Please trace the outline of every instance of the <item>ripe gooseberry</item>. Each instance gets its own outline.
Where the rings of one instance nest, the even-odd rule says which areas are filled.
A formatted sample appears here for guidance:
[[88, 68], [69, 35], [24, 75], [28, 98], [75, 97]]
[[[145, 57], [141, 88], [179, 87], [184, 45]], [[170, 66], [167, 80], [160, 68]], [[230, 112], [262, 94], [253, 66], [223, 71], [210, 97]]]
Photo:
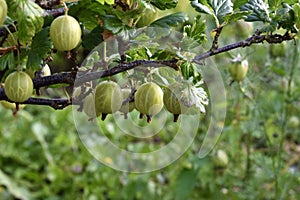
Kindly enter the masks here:
[[233, 63], [229, 68], [229, 72], [231, 76], [234, 81], [238, 81], [238, 82], [242, 81], [245, 77], [247, 73], [248, 69], [248, 61], [246, 60], [242, 60], [244, 61], [238, 61]]
[[111, 114], [117, 111], [121, 108], [123, 96], [122, 93], [120, 86], [116, 83], [112, 81], [104, 81], [97, 85], [97, 86], [95, 90], [95, 101], [96, 115], [98, 116], [102, 115], [102, 120], [105, 120], [107, 114]]
[[218, 167], [224, 168], [225, 167], [228, 165], [229, 159], [227, 153], [223, 150], [219, 149], [219, 151], [218, 149], [215, 156], [214, 154], [213, 160], [214, 164]]
[[66, 14], [65, 15], [58, 17], [51, 23], [50, 28], [50, 37], [53, 43], [55, 48], [60, 51], [68, 51], [74, 49], [79, 43], [81, 39], [81, 34], [82, 34], [80, 26], [77, 20], [71, 16], [70, 16]]
[[173, 113], [174, 117], [174, 122], [177, 122], [179, 115], [185, 113], [188, 109], [188, 107], [183, 104], [180, 99], [180, 93], [175, 90], [179, 88], [180, 88], [180, 83], [177, 82], [170, 85], [164, 90], [163, 101], [166, 108], [169, 112]]
[[147, 123], [151, 122], [151, 117], [154, 115], [158, 114], [161, 110], [163, 106], [163, 92], [161, 88], [156, 84], [152, 82], [149, 82], [142, 84], [137, 90], [135, 94], [135, 106], [137, 110], [141, 113], [141, 118], [143, 114], [147, 115]]
[[3, 24], [6, 18], [7, 14], [7, 5], [5, 0], [0, 0], [0, 26]]
[[24, 72], [18, 71], [16, 72], [14, 72], [9, 75], [8, 76], [5, 81], [4, 89], [7, 96], [11, 101], [18, 102], [23, 102], [27, 100], [32, 94], [33, 90], [33, 84], [32, 80], [28, 74]]
[[93, 93], [91, 93], [86, 97], [85, 97], [83, 105], [83, 110], [86, 115], [92, 119], [96, 117], [95, 104], [95, 98]]

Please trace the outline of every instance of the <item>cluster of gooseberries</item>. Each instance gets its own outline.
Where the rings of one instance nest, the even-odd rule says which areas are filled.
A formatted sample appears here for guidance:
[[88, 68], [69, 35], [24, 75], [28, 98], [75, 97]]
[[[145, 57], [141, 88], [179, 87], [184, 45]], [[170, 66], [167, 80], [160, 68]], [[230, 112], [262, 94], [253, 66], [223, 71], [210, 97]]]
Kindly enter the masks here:
[[[85, 97], [83, 105], [83, 111], [91, 118], [93, 118], [101, 115], [102, 120], [105, 120], [107, 114], [111, 114], [119, 111], [123, 113], [126, 119], [128, 113], [135, 109], [141, 113], [140, 117], [147, 116], [147, 121], [150, 122], [152, 117], [160, 112], [164, 105], [168, 111], [174, 114], [174, 121], [178, 121], [178, 116], [186, 111], [188, 107], [183, 104], [172, 91], [176, 87], [176, 83], [171, 85], [163, 91], [155, 82], [147, 82], [138, 87], [136, 91], [132, 92], [131, 89], [125, 88], [122, 89], [118, 84], [112, 81], [103, 81], [88, 95]], [[69, 16], [66, 8], [65, 15], [56, 18], [50, 25], [50, 38], [55, 48], [60, 51], [69, 51], [77, 47], [80, 43], [82, 31], [78, 21], [74, 18]], [[12, 73], [6, 78], [4, 85], [5, 93], [9, 100], [16, 103], [11, 103], [7, 101], [2, 101], [3, 106], [12, 110], [15, 112], [24, 106], [19, 106], [19, 104], [26, 101], [33, 93], [33, 83], [32, 78], [35, 76], [29, 71], [23, 72], [20, 70]], [[143, 26], [150, 23], [155, 18], [157, 14], [154, 8], [150, 7], [146, 9], [146, 13], [139, 21], [139, 26]], [[4, 22], [7, 12], [7, 7], [5, 1], [0, 0], [1, 7], [4, 8], [2, 13], [0, 13], [0, 25]]]
[[[5, 81], [4, 86], [5, 93], [9, 100], [16, 103], [11, 103], [7, 101], [0, 101], [4, 108], [11, 109], [15, 113], [25, 106], [19, 106], [19, 103], [25, 102], [33, 93], [33, 83], [32, 79], [35, 72], [28, 68], [25, 73], [19, 69], [19, 70], [8, 75]], [[62, 51], [69, 51], [75, 48], [80, 43], [81, 37], [81, 29], [79, 23], [74, 18], [70, 16], [65, 11], [65, 15], [58, 17], [51, 23], [50, 30], [50, 37], [53, 44], [56, 49]], [[0, 25], [3, 24], [7, 15], [7, 6], [5, 0], [0, 0]], [[51, 75], [50, 67], [46, 64], [41, 71], [41, 76], [46, 76]]]
[[[84, 99], [83, 102], [83, 110], [86, 115], [92, 119], [101, 116], [101, 120], [105, 120], [107, 115], [118, 111], [123, 112], [126, 120], [128, 113], [135, 109], [140, 112], [140, 118], [147, 117], [147, 123], [151, 122], [151, 118], [162, 110], [163, 106], [170, 112], [174, 115], [174, 123], [178, 120], [179, 115], [184, 113], [188, 110], [188, 106], [184, 105], [179, 98], [173, 91], [179, 83], [174, 83], [170, 85], [163, 90], [156, 83], [152, 82], [146, 82], [139, 86], [136, 90], [128, 88], [121, 88], [116, 82], [110, 81], [102, 81], [96, 86], [94, 90], [86, 89], [84, 90], [89, 92]], [[74, 91], [73, 97], [76, 98], [80, 95], [81, 91], [81, 87], [77, 87]]]
[[[187, 106], [184, 106], [172, 91], [176, 85], [171, 85], [163, 91], [158, 85], [152, 82], [143, 83], [134, 94], [131, 89], [125, 88], [121, 89], [119, 85], [112, 81], [104, 81], [97, 85], [97, 87], [90, 94], [85, 97], [83, 105], [83, 111], [91, 118], [101, 115], [102, 120], [105, 120], [107, 114], [111, 114], [118, 111], [123, 112], [126, 119], [128, 113], [135, 109], [141, 113], [141, 119], [144, 115], [147, 116], [147, 121], [150, 122], [152, 117], [160, 112], [164, 104], [168, 111], [174, 114], [174, 121], [177, 121], [179, 115], [187, 110]], [[80, 43], [82, 31], [78, 22], [75, 18], [68, 16], [67, 9], [64, 15], [56, 18], [50, 25], [50, 37], [55, 48], [60, 51], [69, 51], [77, 47]], [[6, 79], [4, 85], [5, 92], [9, 100], [16, 103], [16, 104], [5, 101], [2, 101], [3, 106], [12, 110], [15, 112], [24, 106], [19, 106], [19, 104], [26, 101], [33, 94], [33, 85], [32, 78], [35, 76], [29, 71], [23, 72], [20, 70], [9, 75]], [[139, 20], [140, 21], [139, 26], [144, 26], [144, 24], [148, 24], [151, 22], [144, 20], [149, 18], [150, 13], [157, 14], [153, 8], [148, 8], [149, 13]], [[6, 9], [4, 9], [2, 14], [0, 22], [3, 23], [6, 16]], [[0, 0], [1, 5], [6, 1]], [[128, 99], [132, 96], [131, 100]], [[6, 3], [4, 7], [6, 8]]]

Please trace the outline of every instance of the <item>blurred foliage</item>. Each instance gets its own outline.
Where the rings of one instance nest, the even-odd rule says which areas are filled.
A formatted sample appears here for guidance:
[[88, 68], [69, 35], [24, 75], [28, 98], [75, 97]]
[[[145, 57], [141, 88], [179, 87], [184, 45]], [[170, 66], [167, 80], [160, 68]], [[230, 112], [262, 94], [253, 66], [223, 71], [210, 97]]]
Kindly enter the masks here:
[[[236, 50], [226, 54], [218, 55], [214, 59], [223, 77], [227, 92], [227, 117], [222, 135], [214, 150], [205, 158], [199, 159], [198, 154], [209, 123], [209, 113], [201, 119], [197, 135], [194, 142], [181, 158], [164, 169], [149, 173], [141, 174], [133, 174], [116, 171], [102, 164], [93, 158], [85, 148], [78, 137], [70, 107], [59, 112], [47, 107], [29, 105], [14, 116], [11, 111], [0, 107], [0, 199], [8, 200], [13, 199], [43, 199], [47, 200], [66, 199], [86, 199], [90, 200], [107, 199], [150, 199], [177, 200], [188, 199], [196, 200], [207, 199], [243, 199], [247, 200], [256, 199], [274, 199], [295, 200], [299, 199], [300, 187], [300, 83], [299, 57], [300, 47], [297, 39], [295, 46], [294, 41], [283, 44], [268, 45], [264, 44]], [[249, 36], [258, 28], [264, 26], [259, 22], [250, 25], [239, 22], [225, 26], [220, 39], [220, 45], [236, 42]], [[239, 54], [249, 62], [249, 71], [246, 79], [240, 83], [232, 82], [228, 71], [232, 58]], [[106, 134], [113, 140], [117, 140], [118, 145], [140, 151], [152, 151], [160, 146], [152, 141], [138, 143], [132, 138]], [[176, 132], [177, 124], [173, 124], [171, 114], [168, 123], [160, 139], [166, 143], [172, 139], [172, 133]], [[99, 28], [96, 20], [83, 12], [77, 16], [84, 21], [85, 26], [96, 32]], [[229, 161], [227, 166], [219, 166], [217, 150], [225, 151]], [[102, 125], [104, 130], [113, 129], [115, 125], [108, 119]], [[69, 12], [77, 14], [84, 4], [80, 3]], [[171, 20], [167, 17], [153, 24], [169, 24]], [[247, 2], [235, 0], [234, 9]], [[101, 12], [96, 6], [91, 6], [89, 12]], [[210, 25], [210, 18], [206, 17], [208, 32], [212, 29]], [[281, 1], [273, 0], [271, 5], [276, 8]], [[223, 16], [223, 12], [218, 12], [214, 10], [211, 15]], [[153, 4], [163, 6], [163, 1], [151, 1]], [[14, 58], [8, 59], [12, 56], [7, 53], [7, 58], [2, 62], [9, 62]], [[93, 45], [91, 41], [85, 40], [86, 46]], [[172, 7], [174, 1], [168, 1], [167, 6]], [[212, 38], [208, 36], [207, 44], [211, 44]], [[193, 31], [186, 29], [193, 38]], [[181, 14], [177, 14], [178, 22], [181, 18]], [[35, 37], [33, 41], [39, 41], [40, 37]], [[137, 118], [138, 113], [134, 111], [133, 115]], [[250, 15], [250, 19], [256, 19], [254, 15]], [[202, 23], [194, 32], [202, 28]], [[112, 26], [115, 32], [121, 31]], [[40, 53], [44, 55], [43, 48]], [[204, 40], [201, 35], [200, 41]], [[276, 19], [274, 15], [272, 21]]]

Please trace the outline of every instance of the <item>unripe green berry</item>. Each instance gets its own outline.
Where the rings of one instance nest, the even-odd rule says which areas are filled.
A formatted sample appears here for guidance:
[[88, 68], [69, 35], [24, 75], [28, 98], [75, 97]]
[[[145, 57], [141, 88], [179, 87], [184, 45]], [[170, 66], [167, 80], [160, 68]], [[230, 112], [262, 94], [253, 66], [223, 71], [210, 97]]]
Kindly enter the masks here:
[[104, 120], [105, 119], [107, 114], [111, 114], [117, 111], [121, 108], [122, 104], [123, 97], [122, 92], [120, 87], [117, 83], [110, 81], [104, 81], [97, 85], [97, 86], [95, 90], [95, 99], [96, 115], [98, 116], [102, 114], [102, 120]]
[[223, 168], [227, 166], [229, 161], [229, 159], [226, 152], [220, 149], [218, 150], [217, 151], [215, 156], [214, 154], [213, 160], [214, 164], [218, 167], [222, 167]]
[[32, 95], [33, 91], [33, 84], [32, 80], [28, 74], [24, 72], [18, 71], [19, 72], [14, 72], [7, 77], [5, 81], [4, 89], [7, 96], [11, 101], [18, 102], [23, 102], [25, 101]]
[[244, 79], [247, 73], [248, 69], [248, 62], [247, 60], [243, 60], [242, 62], [238, 61], [232, 64], [229, 68], [229, 72], [233, 80], [240, 82], [241, 81]]
[[79, 43], [81, 39], [81, 34], [82, 34], [80, 26], [76, 19], [68, 15], [62, 15], [64, 16], [57, 17], [52, 23], [50, 27], [50, 37], [56, 49], [62, 51], [68, 51], [74, 49]]
[[0, 26], [3, 24], [6, 18], [7, 14], [7, 5], [5, 0], [0, 0]]
[[149, 123], [151, 120], [151, 116], [158, 114], [161, 110], [163, 106], [163, 92], [161, 88], [156, 84], [152, 82], [147, 82], [140, 86], [135, 94], [135, 106], [138, 111], [142, 114], [143, 114], [147, 115], [148, 119], [147, 120]]
[[176, 89], [180, 88], [180, 83], [176, 82], [165, 88], [163, 97], [163, 101], [165, 106], [168, 111], [174, 114], [174, 121], [175, 123], [178, 119], [178, 116], [183, 113], [185, 113], [188, 109], [188, 107], [183, 104], [180, 99], [180, 95], [179, 92], [176, 92]]
[[84, 99], [83, 110], [84, 112], [87, 116], [91, 118], [95, 118], [96, 117], [95, 104], [95, 98], [93, 93], [91, 93]]

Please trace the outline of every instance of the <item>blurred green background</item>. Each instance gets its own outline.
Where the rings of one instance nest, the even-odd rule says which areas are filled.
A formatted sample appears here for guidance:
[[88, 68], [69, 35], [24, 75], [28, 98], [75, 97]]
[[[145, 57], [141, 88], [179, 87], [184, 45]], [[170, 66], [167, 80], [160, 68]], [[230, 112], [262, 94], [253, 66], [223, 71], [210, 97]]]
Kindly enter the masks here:
[[[200, 160], [197, 154], [201, 146], [209, 118], [203, 115], [195, 141], [180, 159], [163, 169], [154, 172], [143, 174], [132, 174], [116, 171], [100, 163], [89, 154], [79, 139], [74, 124], [71, 107], [59, 112], [47, 107], [37, 106], [28, 106], [13, 116], [11, 111], [0, 106], [0, 199], [6, 200], [13, 199], [44, 199], [48, 200], [63, 199], [68, 200], [85, 199], [89, 200], [104, 199], [176, 199], [180, 200], [189, 199], [195, 200], [208, 199], [280, 199], [293, 200], [300, 199], [300, 92], [300, 74], [299, 59], [300, 45], [292, 41], [285, 44], [269, 45], [265, 44], [255, 45], [249, 48], [237, 50], [217, 56], [214, 59], [223, 77], [227, 92], [227, 117], [222, 135], [218, 143], [209, 156]], [[247, 77], [241, 84], [232, 83], [228, 71], [231, 59], [239, 54], [249, 61], [249, 71]], [[251, 33], [258, 24], [253, 27], [241, 24], [229, 26], [224, 29], [224, 34], [221, 39], [221, 44], [226, 44], [238, 41]], [[142, 150], [148, 149], [155, 142], [137, 144], [132, 140], [111, 135], [112, 139], [117, 139], [119, 144], [124, 146], [135, 145]], [[166, 143], [173, 138], [166, 132], [161, 140]], [[108, 119], [104, 126], [112, 126]]]

